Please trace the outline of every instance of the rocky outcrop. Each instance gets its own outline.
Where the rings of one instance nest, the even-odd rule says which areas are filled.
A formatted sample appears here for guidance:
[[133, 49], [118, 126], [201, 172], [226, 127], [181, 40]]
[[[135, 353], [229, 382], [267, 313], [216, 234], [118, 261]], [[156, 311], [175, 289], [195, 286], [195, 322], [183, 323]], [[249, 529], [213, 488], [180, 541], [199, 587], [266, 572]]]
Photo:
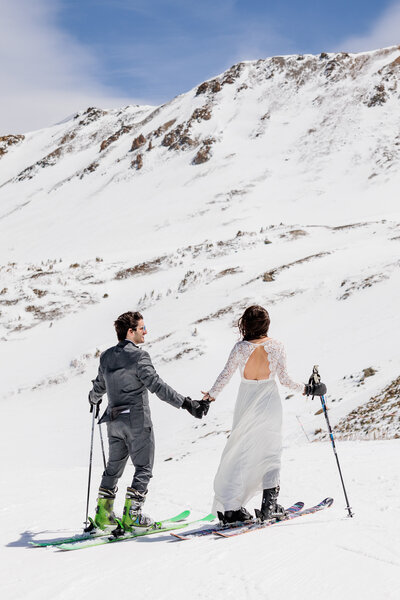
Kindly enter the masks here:
[[20, 144], [25, 138], [25, 136], [23, 135], [8, 135], [4, 136], [0, 136], [0, 158], [5, 154], [7, 153], [9, 148], [12, 146]]
[[[400, 376], [394, 380], [378, 394], [370, 399], [369, 401], [350, 412], [346, 417], [342, 418], [334, 428], [335, 436], [339, 439], [400, 439]], [[364, 374], [360, 382], [362, 383], [365, 378], [375, 374], [375, 369], [368, 373], [372, 368], [363, 370]], [[327, 433], [320, 435], [320, 439], [327, 439]]]
[[382, 105], [386, 102], [387, 98], [387, 94], [385, 90], [385, 88], [383, 84], [378, 84], [380, 85], [375, 86], [374, 92], [372, 94], [366, 101], [365, 103], [368, 107], [372, 107]]
[[56, 164], [63, 153], [63, 147], [58, 147], [53, 151], [49, 153], [49, 154], [32, 165], [23, 170], [17, 177], [17, 181], [22, 181], [26, 179], [31, 179], [36, 173], [40, 168], [44, 168], [48, 166], [52, 166]]
[[107, 111], [94, 107], [88, 107], [82, 114], [78, 113], [75, 117], [75, 119], [82, 117], [78, 124], [82, 126], [86, 126], [95, 121], [96, 121], [103, 116], [107, 114]]
[[193, 113], [190, 119], [190, 121], [195, 121], [200, 122], [203, 120], [207, 120], [211, 119], [212, 114], [211, 111], [211, 107], [206, 105], [206, 106], [200, 108], [196, 108]]
[[161, 126], [159, 127], [150, 134], [152, 136], [159, 137], [165, 133], [176, 121], [176, 119], [173, 119], [168, 121]]
[[214, 94], [219, 92], [222, 88], [221, 83], [216, 79], [210, 81], [204, 82], [198, 87], [196, 92], [196, 96], [203, 94], [207, 92], [210, 92]]
[[136, 168], [134, 169], [139, 170], [143, 167], [143, 155], [139, 153], [139, 154], [135, 155], [137, 156], [132, 160], [131, 164], [132, 168]]
[[75, 138], [77, 134], [76, 131], [73, 131], [66, 133], [61, 139], [59, 143], [61, 144], [59, 145], [63, 145], [71, 141]]
[[379, 75], [388, 76], [398, 75], [398, 72], [400, 68], [400, 56], [394, 60], [390, 63], [379, 70], [378, 73]]
[[153, 273], [161, 269], [162, 265], [166, 260], [168, 256], [162, 256], [155, 259], [145, 262], [140, 263], [132, 267], [128, 268], [118, 271], [115, 275], [115, 279], [119, 280], [124, 279], [138, 275]]
[[120, 129], [110, 136], [101, 142], [100, 148], [100, 152], [104, 151], [109, 145], [116, 141], [123, 135], [130, 132], [132, 128], [132, 126], [125, 126], [123, 125]]
[[99, 165], [99, 163], [97, 162], [93, 162], [87, 167], [83, 170], [79, 176], [80, 180], [81, 179], [86, 175], [92, 173], [96, 171]]
[[226, 84], [233, 84], [240, 76], [245, 66], [243, 62], [241, 62], [234, 65], [229, 69], [226, 71], [222, 80], [222, 86]]
[[175, 143], [177, 136], [177, 132], [176, 130], [166, 135], [165, 136], [162, 141], [161, 144], [164, 146], [169, 147], [174, 143]]
[[209, 139], [204, 140], [201, 147], [193, 159], [192, 164], [197, 165], [202, 164], [208, 161], [211, 157], [211, 150], [212, 144], [216, 141], [212, 138], [207, 138]]
[[196, 141], [191, 138], [188, 134], [190, 127], [190, 123], [185, 123], [179, 125], [173, 130], [166, 134], [161, 143], [163, 146], [167, 147], [171, 150], [183, 150], [191, 147], [195, 145]]
[[202, 83], [198, 87], [196, 91], [196, 96], [206, 93], [216, 94], [220, 91], [224, 85], [229, 84], [233, 84], [235, 81], [241, 74], [244, 67], [244, 63], [239, 63], [234, 65], [223, 74], [221, 80], [216, 78]]
[[146, 137], [142, 134], [141, 134], [136, 138], [134, 139], [132, 143], [131, 150], [132, 151], [136, 150], [143, 146], [146, 142]]

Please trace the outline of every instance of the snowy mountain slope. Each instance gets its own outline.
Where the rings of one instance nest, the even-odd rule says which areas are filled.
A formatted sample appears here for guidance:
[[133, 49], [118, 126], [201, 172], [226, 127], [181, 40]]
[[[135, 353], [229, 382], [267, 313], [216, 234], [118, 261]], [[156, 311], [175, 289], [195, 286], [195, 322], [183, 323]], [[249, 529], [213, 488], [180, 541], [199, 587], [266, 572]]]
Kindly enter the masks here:
[[[228, 353], [226, 334], [245, 306], [256, 301], [268, 306], [271, 312], [273, 330], [283, 337], [296, 358], [296, 376], [304, 382], [313, 363], [320, 362], [322, 370], [329, 372], [330, 392], [351, 410], [355, 407], [351, 397], [360, 398], [359, 378], [345, 382], [342, 378], [372, 366], [379, 372], [360, 386], [384, 385], [392, 375], [397, 376], [397, 335], [398, 313], [393, 298], [399, 285], [399, 260], [393, 257], [398, 244], [394, 223], [378, 222], [352, 228], [273, 226], [249, 232], [238, 232], [234, 238], [183, 248], [136, 265], [128, 261], [110, 262], [100, 258], [80, 263], [52, 262], [43, 265], [19, 264], [2, 268], [2, 288], [0, 292], [1, 358], [12, 363], [22, 359], [27, 366], [16, 381], [12, 369], [3, 376], [2, 396], [6, 397], [26, 388], [35, 388], [47, 381], [62, 381], [70, 374], [85, 368], [94, 355], [114, 341], [110, 325], [117, 314], [131, 305], [143, 311], [151, 325], [150, 347], [157, 362], [171, 362], [186, 358], [196, 362], [202, 357], [215, 352], [214, 344], [220, 344], [218, 351]], [[37, 345], [51, 348], [60, 338], [65, 339], [65, 350], [51, 354], [43, 365], [43, 354], [33, 351]], [[344, 411], [338, 407], [335, 412], [340, 418]], [[222, 328], [222, 339], [216, 334]]]
[[[11, 146], [0, 162], [1, 232], [0, 250], [18, 259], [18, 248], [9, 243], [3, 232], [13, 230], [18, 234], [20, 223], [29, 222], [34, 226], [24, 234], [24, 248], [38, 259], [49, 259], [47, 251], [42, 254], [36, 236], [46, 234], [55, 257], [70, 252], [72, 229], [74, 233], [74, 247], [81, 252], [89, 245], [116, 253], [132, 250], [129, 214], [140, 227], [134, 236], [137, 242], [145, 242], [149, 219], [158, 231], [163, 248], [178, 236], [184, 245], [203, 240], [202, 232], [215, 228], [215, 209], [225, 209], [218, 226], [238, 218], [248, 227], [255, 212], [261, 211], [270, 222], [303, 222], [341, 224], [359, 219], [361, 200], [363, 217], [373, 219], [396, 215], [396, 187], [399, 161], [398, 102], [399, 47], [359, 55], [291, 56], [239, 64], [222, 75], [155, 109], [148, 107], [130, 107], [117, 111], [90, 109], [55, 127], [28, 134], [22, 142]], [[192, 165], [199, 153], [204, 163]], [[93, 227], [93, 214], [100, 216]], [[116, 249], [115, 236], [120, 238]]]
[[[0, 340], [1, 387], [2, 529], [6, 545], [0, 550], [9, 575], [1, 584], [3, 597], [101, 597], [131, 591], [134, 574], [136, 591], [158, 598], [224, 596], [242, 598], [397, 598], [400, 481], [397, 473], [399, 418], [396, 381], [399, 375], [398, 316], [400, 223], [398, 207], [398, 111], [399, 47], [361, 54], [277, 57], [240, 65], [159, 107], [129, 107], [119, 110], [89, 109], [62, 123], [13, 141], [0, 139]], [[86, 394], [97, 369], [99, 352], [116, 342], [112, 322], [122, 311], [139, 308], [149, 329], [146, 345], [161, 376], [180, 392], [196, 397], [211, 386], [237, 337], [233, 324], [248, 303], [263, 303], [271, 313], [271, 335], [285, 342], [291, 376], [305, 382], [316, 362], [328, 386], [329, 419], [351, 438], [392, 437], [384, 441], [338, 443], [339, 452], [356, 520], [344, 520], [344, 502], [330, 444], [307, 442], [324, 438], [325, 425], [319, 404], [281, 389], [285, 416], [282, 502], [302, 500], [309, 504], [331, 494], [336, 504], [326, 514], [235, 540], [206, 540], [181, 546], [164, 537], [68, 555], [26, 549], [27, 540], [79, 528], [84, 514], [90, 425]], [[151, 398], [158, 453], [147, 505], [148, 511], [159, 519], [189, 506], [198, 516], [211, 508], [213, 478], [230, 426], [238, 379], [236, 375], [201, 423], [187, 415]], [[101, 456], [96, 438], [92, 502], [101, 472]], [[131, 468], [126, 468], [116, 506], [121, 511], [124, 487], [130, 483]], [[165, 586], [174, 571], [179, 575], [175, 586]]]

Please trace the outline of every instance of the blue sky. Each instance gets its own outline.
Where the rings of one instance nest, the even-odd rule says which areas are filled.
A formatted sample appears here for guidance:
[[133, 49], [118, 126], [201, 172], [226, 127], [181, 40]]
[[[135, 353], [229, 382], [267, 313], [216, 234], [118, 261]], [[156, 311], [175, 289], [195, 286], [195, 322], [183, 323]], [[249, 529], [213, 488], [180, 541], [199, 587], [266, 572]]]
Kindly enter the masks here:
[[103, 83], [115, 86], [128, 95], [145, 98], [155, 103], [167, 100], [175, 95], [224, 70], [239, 60], [256, 59], [276, 54], [299, 53], [316, 53], [340, 47], [341, 41], [353, 36], [365, 34], [368, 30], [391, 3], [387, 1], [341, 0], [326, 2], [312, 0], [277, 2], [257, 0], [199, 0], [195, 2], [187, 0], [65, 0], [59, 16], [61, 24], [82, 43], [94, 49], [104, 68], [101, 76]]
[[281, 54], [347, 50], [356, 52], [400, 43], [400, 0], [337, 0], [330, 2], [310, 0], [278, 2], [249, 0], [99, 0], [0, 0], [1, 11], [0, 28], [0, 72], [3, 109], [0, 113], [0, 134], [46, 126], [88, 105], [121, 106], [130, 103], [160, 104], [221, 72], [236, 62]]

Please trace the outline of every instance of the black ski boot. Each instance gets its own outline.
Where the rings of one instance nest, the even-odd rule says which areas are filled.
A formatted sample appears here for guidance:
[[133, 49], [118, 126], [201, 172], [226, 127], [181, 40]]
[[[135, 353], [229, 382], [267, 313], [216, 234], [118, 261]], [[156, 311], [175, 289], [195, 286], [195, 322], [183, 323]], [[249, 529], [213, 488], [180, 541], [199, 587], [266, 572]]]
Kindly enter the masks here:
[[277, 499], [279, 494], [280, 488], [278, 485], [277, 487], [263, 490], [263, 495], [261, 507], [261, 510], [255, 509], [256, 517], [263, 521], [274, 519], [280, 520], [285, 517], [287, 513], [283, 507], [277, 503]]
[[253, 516], [242, 506], [240, 509], [232, 511], [218, 512], [217, 515], [221, 523], [226, 524], [240, 522], [247, 522], [253, 520]]

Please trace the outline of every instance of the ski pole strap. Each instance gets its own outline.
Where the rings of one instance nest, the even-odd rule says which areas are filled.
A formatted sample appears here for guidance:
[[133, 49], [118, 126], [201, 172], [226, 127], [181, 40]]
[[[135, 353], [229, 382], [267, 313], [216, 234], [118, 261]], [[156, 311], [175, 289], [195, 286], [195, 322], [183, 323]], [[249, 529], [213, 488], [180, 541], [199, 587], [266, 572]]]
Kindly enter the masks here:
[[94, 411], [94, 415], [96, 419], [98, 418], [100, 410], [100, 403], [94, 404], [91, 401], [90, 406], [90, 413], [93, 413]]

